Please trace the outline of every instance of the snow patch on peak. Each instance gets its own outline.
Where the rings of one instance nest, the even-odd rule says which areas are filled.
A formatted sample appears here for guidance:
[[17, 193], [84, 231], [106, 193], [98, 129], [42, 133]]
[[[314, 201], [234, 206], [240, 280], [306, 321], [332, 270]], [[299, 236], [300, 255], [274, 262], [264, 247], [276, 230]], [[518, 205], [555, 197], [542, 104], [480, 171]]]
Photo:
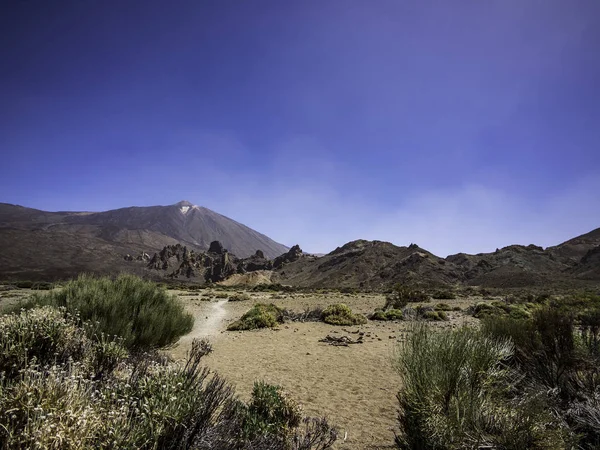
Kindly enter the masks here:
[[183, 214], [186, 214], [190, 208], [190, 206], [181, 206], [180, 209]]

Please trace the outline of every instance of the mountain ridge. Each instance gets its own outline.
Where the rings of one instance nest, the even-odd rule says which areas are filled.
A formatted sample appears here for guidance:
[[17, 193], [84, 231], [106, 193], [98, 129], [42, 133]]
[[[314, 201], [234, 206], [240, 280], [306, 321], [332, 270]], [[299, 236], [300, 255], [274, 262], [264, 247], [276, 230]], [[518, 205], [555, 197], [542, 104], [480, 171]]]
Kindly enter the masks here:
[[[462, 284], [495, 287], [517, 287], [577, 283], [600, 283], [600, 228], [570, 239], [560, 244], [544, 248], [534, 245], [510, 245], [489, 253], [468, 254], [459, 253], [442, 258], [415, 244], [400, 246], [384, 241], [355, 240], [347, 243], [322, 256], [303, 253], [299, 246], [289, 248], [273, 241], [266, 236], [218, 213], [184, 200], [172, 205], [145, 207], [129, 207], [101, 212], [50, 212], [14, 205], [0, 203], [0, 278], [25, 277], [36, 279], [66, 277], [85, 271], [108, 273], [132, 271], [141, 275], [189, 279], [196, 282], [215, 281], [224, 277], [254, 271], [268, 271], [273, 282], [305, 287], [387, 289], [395, 283], [422, 283], [434, 285]], [[214, 256], [213, 246], [223, 250], [223, 260]], [[152, 253], [154, 262], [147, 264]]]
[[233, 252], [242, 256], [249, 256], [259, 250], [272, 259], [288, 250], [287, 246], [274, 241], [267, 236], [212, 210], [184, 201], [171, 205], [143, 207], [129, 207], [97, 212], [63, 211], [51, 212], [0, 202], [0, 255], [0, 278], [12, 277], [24, 272], [34, 278], [55, 277], [57, 273], [72, 276], [83, 269], [96, 272], [113, 271], [128, 268], [121, 266], [122, 255], [147, 251], [159, 251], [167, 245], [182, 243], [198, 251], [207, 250], [211, 242], [217, 240], [222, 242]]

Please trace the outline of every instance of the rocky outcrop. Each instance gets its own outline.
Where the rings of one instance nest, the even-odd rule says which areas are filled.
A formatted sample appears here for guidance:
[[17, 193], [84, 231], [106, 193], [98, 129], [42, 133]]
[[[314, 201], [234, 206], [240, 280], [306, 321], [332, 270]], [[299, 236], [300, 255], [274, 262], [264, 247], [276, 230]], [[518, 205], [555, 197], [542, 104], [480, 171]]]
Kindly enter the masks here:
[[257, 250], [255, 254], [248, 258], [241, 260], [238, 268], [238, 272], [241, 273], [251, 272], [261, 270], [271, 270], [273, 267], [273, 261], [265, 258], [264, 254], [261, 250]]
[[286, 264], [296, 261], [302, 257], [303, 253], [299, 245], [294, 245], [289, 251], [275, 258], [273, 262], [273, 269], [279, 269]]
[[229, 253], [219, 241], [213, 241], [210, 245], [208, 252], [197, 252], [179, 244], [164, 247], [159, 253], [155, 253], [148, 263], [147, 268], [152, 270], [167, 271], [166, 277], [173, 278], [185, 277], [196, 281], [217, 282], [223, 280], [239, 271], [240, 260], [234, 255]]

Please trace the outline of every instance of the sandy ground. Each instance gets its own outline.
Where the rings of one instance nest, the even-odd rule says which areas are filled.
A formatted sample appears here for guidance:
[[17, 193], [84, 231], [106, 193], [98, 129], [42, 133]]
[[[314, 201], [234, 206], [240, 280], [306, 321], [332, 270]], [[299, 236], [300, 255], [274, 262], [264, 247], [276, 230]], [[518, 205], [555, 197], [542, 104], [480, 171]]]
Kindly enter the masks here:
[[[206, 358], [206, 365], [227, 378], [236, 388], [241, 399], [248, 400], [255, 381], [261, 380], [282, 386], [303, 408], [306, 415], [327, 417], [340, 431], [340, 437], [334, 449], [393, 449], [394, 431], [396, 427], [397, 405], [396, 394], [402, 381], [393, 369], [393, 356], [400, 348], [410, 322], [382, 322], [370, 321], [363, 326], [338, 327], [316, 322], [284, 324], [275, 329], [234, 332], [225, 331], [227, 324], [237, 319], [257, 302], [268, 302], [296, 311], [338, 303], [346, 303], [356, 312], [367, 314], [386, 303], [382, 295], [304, 294], [250, 293], [251, 301], [228, 302], [223, 292], [202, 291], [198, 292], [176, 291], [196, 320], [193, 330], [168, 351], [176, 359], [184, 358], [194, 338], [207, 338], [213, 345], [214, 352]], [[318, 341], [327, 335], [357, 337], [359, 332], [364, 332], [364, 343], [341, 347], [331, 346]], [[31, 294], [30, 290], [0, 292], [0, 307], [8, 306]], [[449, 312], [451, 321], [435, 324], [444, 327], [455, 327], [476, 320], [459, 312]], [[483, 299], [472, 298], [443, 301], [463, 308]]]
[[[393, 448], [394, 432], [396, 428], [397, 404], [396, 396], [401, 380], [393, 369], [393, 355], [401, 344], [408, 324], [404, 322], [370, 322], [362, 326], [338, 327], [316, 322], [283, 324], [280, 328], [238, 332], [224, 331], [228, 323], [237, 319], [255, 303], [267, 301], [299, 312], [308, 307], [322, 306], [342, 302], [348, 304], [354, 311], [368, 314], [385, 303], [384, 297], [377, 295], [289, 295], [284, 298], [278, 295], [251, 292], [252, 300], [240, 302], [228, 302], [224, 300], [208, 301], [202, 297], [181, 296], [196, 319], [194, 330], [182, 339], [170, 352], [174, 358], [184, 358], [193, 338], [209, 336], [215, 350], [206, 360], [207, 365], [226, 377], [236, 388], [241, 398], [248, 400], [254, 381], [261, 380], [283, 386], [296, 401], [301, 404], [306, 414], [313, 416], [325, 416], [340, 429], [340, 438], [334, 447], [341, 449], [380, 449]], [[336, 347], [318, 341], [327, 335], [357, 337], [360, 330], [365, 333], [364, 344]], [[472, 320], [459, 313], [452, 312], [450, 321], [440, 326], [460, 326], [461, 322]]]

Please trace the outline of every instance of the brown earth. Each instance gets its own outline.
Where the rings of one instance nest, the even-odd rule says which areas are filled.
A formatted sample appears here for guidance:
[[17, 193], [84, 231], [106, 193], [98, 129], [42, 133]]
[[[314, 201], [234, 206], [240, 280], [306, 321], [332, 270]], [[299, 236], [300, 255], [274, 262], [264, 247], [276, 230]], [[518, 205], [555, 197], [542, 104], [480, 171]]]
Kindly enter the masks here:
[[[297, 311], [344, 302], [356, 312], [368, 314], [385, 303], [384, 296], [369, 294], [350, 295], [334, 294], [274, 294], [249, 292], [251, 301], [228, 302], [223, 299], [210, 299], [215, 293], [189, 295], [181, 291], [181, 297], [197, 320], [193, 331], [182, 339], [169, 353], [176, 358], [184, 358], [193, 338], [209, 337], [215, 351], [205, 360], [208, 366], [224, 376], [235, 385], [240, 396], [247, 401], [255, 381], [261, 380], [283, 386], [297, 402], [301, 404], [306, 414], [314, 416], [325, 416], [340, 428], [340, 438], [335, 447], [341, 449], [392, 449], [396, 425], [397, 405], [396, 395], [401, 381], [393, 368], [393, 356], [409, 326], [409, 322], [382, 322], [370, 321], [362, 326], [340, 327], [314, 322], [301, 323], [289, 322], [276, 328], [241, 332], [225, 332], [227, 324], [237, 319], [256, 302], [271, 302], [281, 307]], [[318, 341], [326, 336], [347, 336], [355, 340], [359, 331], [364, 333], [364, 343], [341, 348]], [[459, 312], [450, 312], [451, 321], [438, 326], [455, 327], [475, 320]], [[453, 305], [466, 306], [482, 299], [473, 299], [445, 301]], [[214, 320], [215, 310], [220, 315]]]

